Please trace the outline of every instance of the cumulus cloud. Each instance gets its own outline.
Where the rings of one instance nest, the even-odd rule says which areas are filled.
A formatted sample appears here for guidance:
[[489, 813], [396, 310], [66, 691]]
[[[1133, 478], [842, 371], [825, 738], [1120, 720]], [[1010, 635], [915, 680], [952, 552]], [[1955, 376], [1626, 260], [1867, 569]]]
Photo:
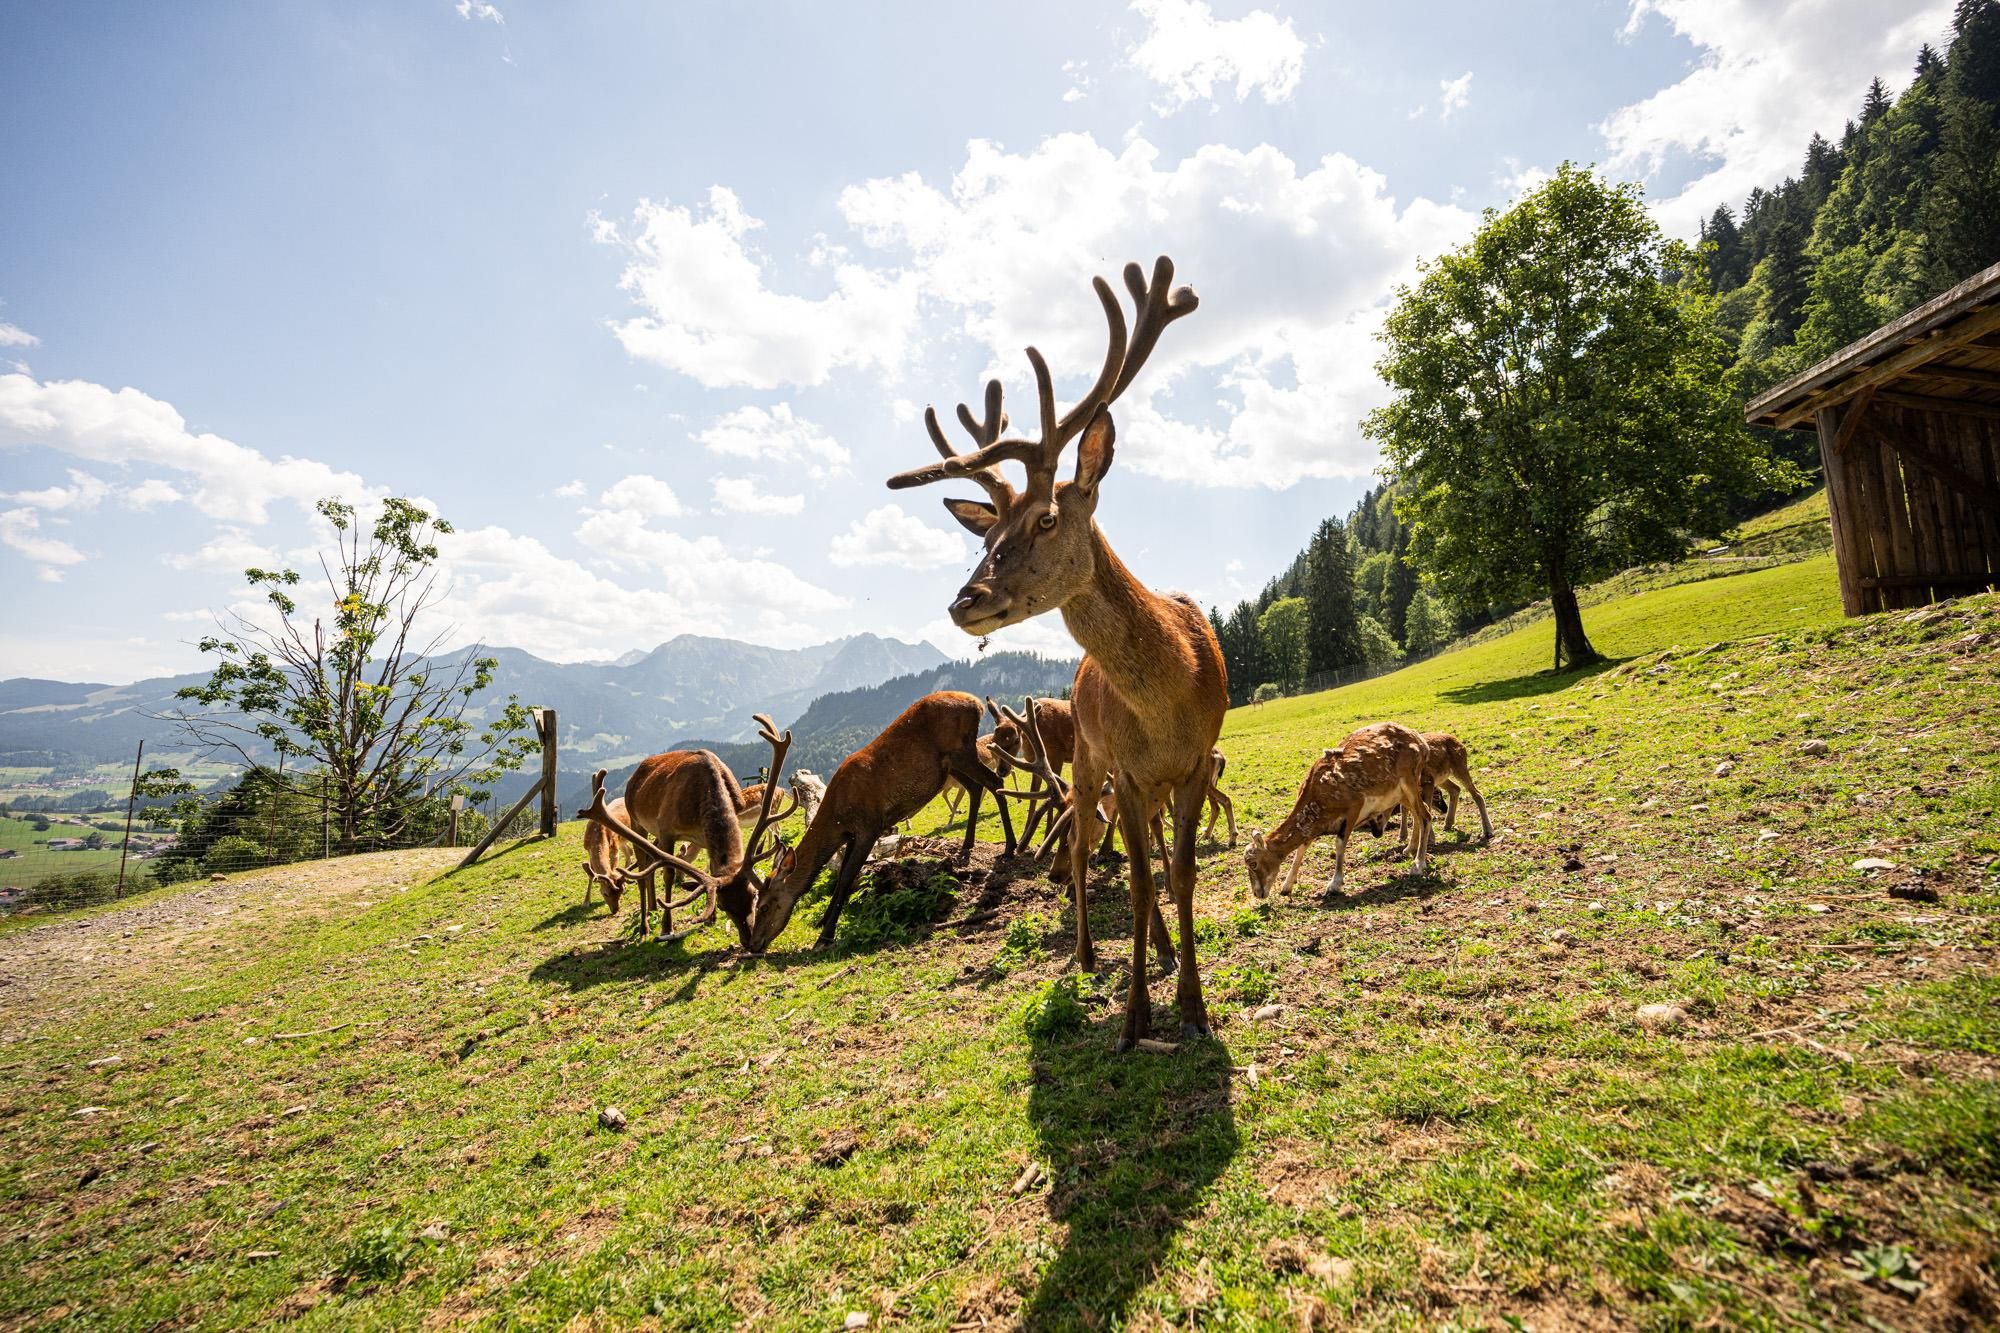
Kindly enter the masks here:
[[157, 505], [176, 503], [186, 498], [176, 487], [160, 478], [148, 478], [133, 486], [123, 488], [119, 493], [120, 502], [129, 508], [144, 511]]
[[751, 404], [728, 413], [694, 437], [710, 453], [729, 458], [803, 466], [813, 479], [819, 480], [846, 472], [851, 453], [813, 422], [796, 416], [788, 404], [780, 403], [768, 409]]
[[504, 25], [504, 17], [501, 11], [488, 0], [459, 0], [454, 9], [460, 18], [468, 20], [482, 20]]
[[40, 341], [38, 337], [10, 323], [0, 321], [0, 347], [36, 347]]
[[1305, 46], [1288, 19], [1280, 19], [1267, 11], [1254, 9], [1240, 19], [1218, 20], [1209, 5], [1199, 0], [1134, 0], [1130, 8], [1146, 20], [1146, 34], [1126, 55], [1131, 65], [1163, 88], [1165, 100], [1156, 108], [1164, 115], [1198, 100], [1213, 101], [1217, 84], [1235, 84], [1236, 101], [1243, 102], [1256, 90], [1267, 104], [1285, 101], [1296, 91], [1302, 74]]
[[631, 474], [607, 487], [600, 493], [593, 512], [629, 517], [679, 517], [684, 510], [676, 494], [666, 482], [647, 474]]
[[0, 446], [40, 444], [78, 459], [102, 464], [164, 468], [187, 475], [193, 482], [192, 502], [203, 513], [224, 521], [263, 523], [270, 504], [286, 499], [307, 507], [329, 494], [358, 499], [371, 493], [359, 477], [312, 460], [281, 456], [275, 459], [211, 433], [193, 433], [173, 406], [130, 387], [116, 390], [85, 381], [38, 381], [23, 373], [0, 374]]
[[1914, 0], [1888, 7], [1876, 0], [1632, 0], [1625, 32], [1634, 34], [1656, 15], [1701, 53], [1688, 75], [1641, 101], [1621, 107], [1599, 125], [1613, 169], [1656, 176], [1678, 155], [1692, 155], [1705, 167], [1673, 195], [1654, 200], [1654, 210], [1669, 231], [1689, 237], [1718, 203], [1738, 207], [1752, 187], [1771, 185], [1798, 170], [1804, 146], [1815, 131], [1835, 138], [1872, 78], [1880, 76], [1893, 87], [1906, 82], [1918, 46], [1947, 32], [1951, 13], [1950, 0]]
[[1379, 174], [1338, 153], [1303, 168], [1269, 144], [1246, 150], [1210, 144], [1173, 163], [1141, 137], [1113, 152], [1087, 134], [1067, 134], [1019, 154], [976, 140], [955, 178], [935, 187], [913, 173], [852, 186], [841, 197], [841, 211], [865, 243], [902, 260], [1011, 384], [1013, 416], [1032, 415], [1032, 389], [1018, 350], [1029, 342], [1043, 349], [1069, 398], [1082, 389], [1101, 362], [1106, 331], [1088, 279], [1103, 272], [1123, 294], [1105, 256], [1150, 259], [1170, 236], [1180, 282], [1192, 283], [1203, 296], [1202, 309], [1170, 331], [1119, 408], [1119, 465], [1203, 485], [1288, 487], [1302, 478], [1367, 475], [1375, 466], [1376, 452], [1359, 434], [1358, 418], [1382, 400], [1373, 338], [1396, 282], [1413, 276], [1416, 260], [1460, 243], [1477, 223], [1468, 210], [1423, 199], [1399, 205]]
[[714, 501], [719, 510], [731, 513], [778, 515], [791, 515], [803, 512], [805, 504], [804, 494], [779, 495], [766, 493], [757, 479], [752, 477], [716, 476], [712, 484]]
[[925, 523], [903, 510], [899, 504], [890, 503], [869, 511], [832, 540], [828, 556], [829, 562], [840, 567], [890, 566], [919, 571], [968, 562], [968, 543], [959, 535]]
[[41, 510], [58, 511], [71, 510], [80, 512], [94, 509], [113, 489], [99, 478], [75, 469], [68, 469], [70, 484], [66, 486], [52, 486], [38, 490], [7, 493], [4, 498]]
[[37, 566], [37, 574], [43, 581], [56, 582], [61, 580], [64, 568], [82, 563], [85, 557], [77, 548], [61, 540], [40, 535], [40, 518], [35, 509], [25, 507], [0, 512], [0, 544], [12, 549]]
[[1474, 75], [1469, 71], [1457, 78], [1440, 81], [1440, 93], [1439, 114], [1440, 120], [1449, 120], [1456, 112], [1465, 108], [1469, 102], [1469, 89]]
[[569, 482], [555, 488], [550, 494], [558, 498], [575, 499], [582, 498], [587, 492], [586, 484], [580, 479], [574, 479]]
[[197, 570], [238, 574], [251, 567], [274, 568], [283, 566], [285, 562], [277, 552], [251, 538], [245, 530], [233, 527], [224, 527], [195, 551], [166, 556], [165, 564], [177, 570]]
[[619, 284], [644, 313], [611, 326], [629, 355], [691, 377], [706, 387], [773, 387], [822, 384], [841, 367], [897, 368], [905, 357], [917, 315], [915, 289], [898, 275], [878, 273], [823, 251], [819, 257], [830, 274], [830, 290], [817, 298], [773, 290], [766, 260], [751, 246], [751, 235], [764, 224], [747, 213], [732, 190], [714, 185], [701, 208], [645, 201], [634, 210], [629, 232], [594, 214], [590, 226], [597, 241], [624, 247], [630, 255]]

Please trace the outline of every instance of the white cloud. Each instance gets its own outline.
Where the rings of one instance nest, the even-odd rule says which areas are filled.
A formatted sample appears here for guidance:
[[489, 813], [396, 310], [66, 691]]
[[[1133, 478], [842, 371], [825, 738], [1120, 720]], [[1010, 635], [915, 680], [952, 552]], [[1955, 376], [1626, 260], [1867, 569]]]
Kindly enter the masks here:
[[1197, 100], [1214, 100], [1216, 84], [1234, 82], [1237, 102], [1246, 101], [1252, 91], [1260, 91], [1266, 104], [1288, 100], [1296, 90], [1301, 77], [1305, 47], [1289, 20], [1254, 8], [1241, 19], [1218, 20], [1203, 0], [1133, 0], [1131, 9], [1147, 19], [1147, 34], [1126, 54], [1130, 64], [1165, 90], [1166, 101], [1155, 108], [1165, 115]]
[[251, 567], [274, 568], [283, 566], [285, 562], [281, 556], [266, 546], [253, 540], [243, 528], [223, 527], [197, 551], [166, 556], [165, 563], [170, 567], [179, 570], [197, 570], [238, 574]]
[[1504, 193], [1505, 198], [1511, 201], [1535, 190], [1552, 178], [1553, 173], [1541, 166], [1533, 164], [1524, 164], [1517, 158], [1510, 155], [1502, 158], [1503, 170], [1495, 175], [1494, 182]]
[[[959, 312], [961, 331], [987, 349], [1012, 388], [1011, 414], [1032, 417], [1032, 390], [1018, 349], [1037, 344], [1073, 396], [1101, 363], [1105, 330], [1088, 279], [1102, 272], [1120, 289], [1110, 258], [1149, 261], [1169, 236], [1178, 277], [1202, 293], [1201, 310], [1171, 330], [1119, 408], [1119, 465], [1201, 485], [1286, 487], [1305, 477], [1367, 476], [1377, 460], [1357, 421], [1385, 395], [1371, 367], [1379, 352], [1373, 338], [1396, 282], [1413, 276], [1416, 261], [1463, 241], [1478, 219], [1463, 208], [1421, 199], [1399, 206], [1380, 175], [1337, 153], [1304, 170], [1276, 148], [1208, 146], [1170, 164], [1143, 138], [1114, 153], [1085, 133], [1055, 136], [1022, 154], [975, 140], [959, 173], [943, 187], [931, 187], [915, 174], [869, 181], [843, 192], [840, 208], [866, 244], [904, 256], [932, 299]], [[974, 395], [975, 382], [944, 387], [941, 406]]]
[[828, 560], [840, 567], [891, 566], [920, 571], [969, 562], [968, 544], [960, 535], [926, 524], [904, 510], [896, 503], [879, 506], [851, 523], [846, 531], [835, 536], [829, 548]]
[[648, 474], [631, 474], [605, 488], [591, 513], [605, 512], [626, 516], [653, 517], [679, 517], [685, 512], [674, 490], [665, 482]]
[[1070, 60], [1063, 63], [1061, 71], [1071, 77], [1071, 84], [1062, 95], [1062, 102], [1072, 103], [1085, 99], [1089, 94], [1093, 81], [1088, 72], [1088, 61]]
[[1440, 81], [1440, 97], [1439, 116], [1441, 121], [1448, 121], [1454, 113], [1465, 108], [1469, 102], [1469, 91], [1473, 76], [1469, 70], [1458, 78]]
[[61, 580], [63, 568], [82, 563], [86, 557], [69, 543], [39, 534], [40, 518], [33, 508], [20, 508], [0, 512], [0, 544], [17, 552], [37, 566], [37, 574], [43, 581], [54, 582]]
[[803, 494], [779, 495], [768, 494], [761, 490], [761, 484], [756, 478], [717, 476], [713, 481], [713, 497], [718, 508], [724, 512], [781, 515], [799, 514], [805, 509], [805, 498]]
[[582, 498], [587, 492], [586, 484], [580, 479], [574, 479], [569, 482], [555, 488], [551, 493], [554, 497], [570, 499]]
[[748, 238], [764, 224], [745, 213], [734, 192], [715, 185], [699, 210], [645, 200], [634, 211], [629, 239], [613, 224], [593, 214], [590, 222], [596, 240], [625, 246], [631, 255], [619, 283], [645, 313], [611, 326], [629, 355], [689, 376], [706, 387], [774, 388], [789, 384], [818, 385], [841, 367], [871, 367], [892, 371], [903, 362], [916, 320], [915, 289], [899, 276], [827, 259], [833, 289], [818, 299], [771, 290], [767, 265]]
[[459, 0], [455, 7], [457, 13], [462, 19], [473, 20], [482, 20], [504, 25], [504, 17], [500, 10], [488, 0]]
[[138, 510], [146, 510], [161, 504], [177, 503], [186, 498], [177, 488], [162, 479], [149, 478], [133, 486], [123, 488], [119, 494], [119, 499], [126, 507]]
[[14, 346], [31, 347], [39, 345], [40, 338], [10, 323], [0, 321], [0, 347]]
[[780, 403], [768, 409], [750, 404], [725, 415], [694, 437], [707, 451], [725, 457], [771, 463], [802, 464], [813, 479], [819, 480], [845, 472], [852, 458], [848, 450], [811, 421], [796, 416], [788, 404]]
[[122, 466], [143, 465], [186, 473], [195, 483], [192, 501], [204, 514], [227, 521], [263, 523], [270, 503], [286, 499], [307, 507], [324, 496], [341, 495], [355, 500], [369, 493], [359, 477], [308, 459], [268, 456], [213, 434], [190, 432], [182, 416], [169, 404], [132, 388], [113, 390], [87, 381], [38, 381], [24, 374], [0, 374], [0, 445], [41, 444], [79, 459]]
[[1815, 131], [1835, 139], [1872, 77], [1880, 76], [1893, 87], [1905, 82], [1918, 47], [1947, 31], [1952, 7], [1948, 0], [1911, 0], [1887, 7], [1879, 0], [1632, 0], [1625, 33], [1635, 33], [1655, 14], [1700, 51], [1700, 59], [1686, 77], [1643, 100], [1617, 109], [1598, 128], [1610, 150], [1609, 167], [1655, 177], [1675, 154], [1692, 154], [1707, 167], [1672, 196], [1654, 200], [1654, 210], [1671, 233], [1692, 238], [1700, 221], [1720, 203], [1737, 209], [1753, 186], [1769, 187], [1799, 169], [1805, 145]]
[[41, 490], [6, 493], [3, 498], [38, 509], [53, 511], [73, 510], [81, 512], [94, 509], [111, 492], [111, 487], [99, 478], [75, 469], [69, 469], [70, 486], [50, 486]]

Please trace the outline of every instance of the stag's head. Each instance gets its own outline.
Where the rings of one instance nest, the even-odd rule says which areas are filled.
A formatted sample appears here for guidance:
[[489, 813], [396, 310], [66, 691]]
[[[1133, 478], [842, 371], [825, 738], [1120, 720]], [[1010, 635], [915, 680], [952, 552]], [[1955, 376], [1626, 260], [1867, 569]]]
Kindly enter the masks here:
[[[891, 490], [955, 478], [972, 480], [988, 493], [988, 501], [947, 499], [947, 510], [985, 543], [982, 561], [948, 608], [955, 625], [978, 637], [1063, 605], [1091, 581], [1095, 560], [1094, 516], [1100, 483], [1112, 464], [1115, 432], [1109, 409], [1143, 366], [1166, 325], [1197, 308], [1192, 288], [1171, 289], [1174, 265], [1163, 255], [1156, 262], [1150, 284], [1138, 264], [1128, 264], [1123, 275], [1138, 312], [1129, 342], [1123, 311], [1108, 282], [1093, 279], [1109, 328], [1107, 353], [1099, 378], [1082, 400], [1058, 418], [1049, 368], [1035, 347], [1025, 351], [1036, 377], [1040, 438], [1001, 438], [1008, 424], [998, 380], [987, 384], [983, 420], [962, 403], [957, 414], [977, 446], [960, 455], [946, 439], [934, 408], [926, 409], [926, 427], [943, 461], [891, 477]], [[1073, 478], [1058, 482], [1057, 472], [1065, 446], [1080, 436]], [[1000, 470], [1001, 462], [1020, 462], [1026, 470], [1026, 488], [1018, 491]]]

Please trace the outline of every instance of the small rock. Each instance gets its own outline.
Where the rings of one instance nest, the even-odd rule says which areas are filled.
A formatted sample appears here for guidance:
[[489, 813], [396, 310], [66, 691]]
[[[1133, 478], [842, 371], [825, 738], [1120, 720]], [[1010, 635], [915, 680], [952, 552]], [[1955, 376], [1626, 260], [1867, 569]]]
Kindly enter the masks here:
[[226, 882], [227, 878], [226, 874], [218, 872], [210, 874], [210, 882]]
[[858, 1330], [867, 1328], [870, 1323], [870, 1316], [866, 1312], [854, 1311], [847, 1315], [844, 1322], [844, 1329], [849, 1330]]
[[1587, 905], [1587, 910], [1593, 913], [1602, 913], [1608, 910], [1607, 905], [1603, 900], [1592, 900]]
[[422, 1239], [435, 1242], [441, 1242], [449, 1238], [450, 1232], [448, 1226], [442, 1223], [434, 1223], [421, 1230], [418, 1234]]
[[1805, 741], [1799, 748], [1802, 754], [1815, 757], [1827, 755], [1830, 749], [1829, 745], [1823, 740], [1816, 738]]
[[812, 1160], [817, 1166], [830, 1169], [844, 1164], [859, 1150], [860, 1144], [853, 1132], [842, 1130], [831, 1134], [813, 1154]]
[[1282, 1017], [1286, 1010], [1282, 1004], [1271, 1003], [1260, 1006], [1251, 1012], [1250, 1017], [1253, 1021], [1269, 1021]]
[[1867, 872], [1879, 870], [1892, 870], [1896, 868], [1896, 862], [1880, 857], [1864, 857], [1853, 862], [1851, 868], [1858, 872]]
[[598, 1123], [603, 1128], [617, 1132], [623, 1132], [628, 1127], [628, 1120], [624, 1112], [615, 1106], [607, 1106], [601, 1110], [598, 1116]]
[[1806, 904], [1806, 911], [1817, 914], [1827, 914], [1831, 909], [1827, 904]]
[[122, 1064], [122, 1058], [116, 1055], [111, 1055], [90, 1061], [86, 1064], [86, 1068], [114, 1067]]
[[1772, 830], [1766, 829], [1759, 829], [1757, 836], [1757, 840], [1760, 844], [1777, 839], [1780, 835]]
[[1732, 773], [1736, 767], [1733, 761], [1725, 760], [1717, 764], [1713, 772], [1714, 777], [1725, 777]]
[[1636, 1013], [1636, 1019], [1641, 1026], [1652, 1031], [1672, 1031], [1682, 1026], [1687, 1018], [1685, 1011], [1677, 1005], [1670, 1003], [1652, 1003], [1640, 1007]]

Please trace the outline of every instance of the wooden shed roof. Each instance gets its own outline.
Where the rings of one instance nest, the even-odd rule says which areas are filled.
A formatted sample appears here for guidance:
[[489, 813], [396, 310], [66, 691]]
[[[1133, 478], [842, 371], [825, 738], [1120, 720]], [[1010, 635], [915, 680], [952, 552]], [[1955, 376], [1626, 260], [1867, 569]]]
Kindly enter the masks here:
[[1753, 399], [1744, 409], [1748, 423], [1790, 428], [1809, 422], [1817, 411], [1874, 387], [1874, 401], [1925, 410], [2000, 417], [2000, 264], [1995, 264]]

